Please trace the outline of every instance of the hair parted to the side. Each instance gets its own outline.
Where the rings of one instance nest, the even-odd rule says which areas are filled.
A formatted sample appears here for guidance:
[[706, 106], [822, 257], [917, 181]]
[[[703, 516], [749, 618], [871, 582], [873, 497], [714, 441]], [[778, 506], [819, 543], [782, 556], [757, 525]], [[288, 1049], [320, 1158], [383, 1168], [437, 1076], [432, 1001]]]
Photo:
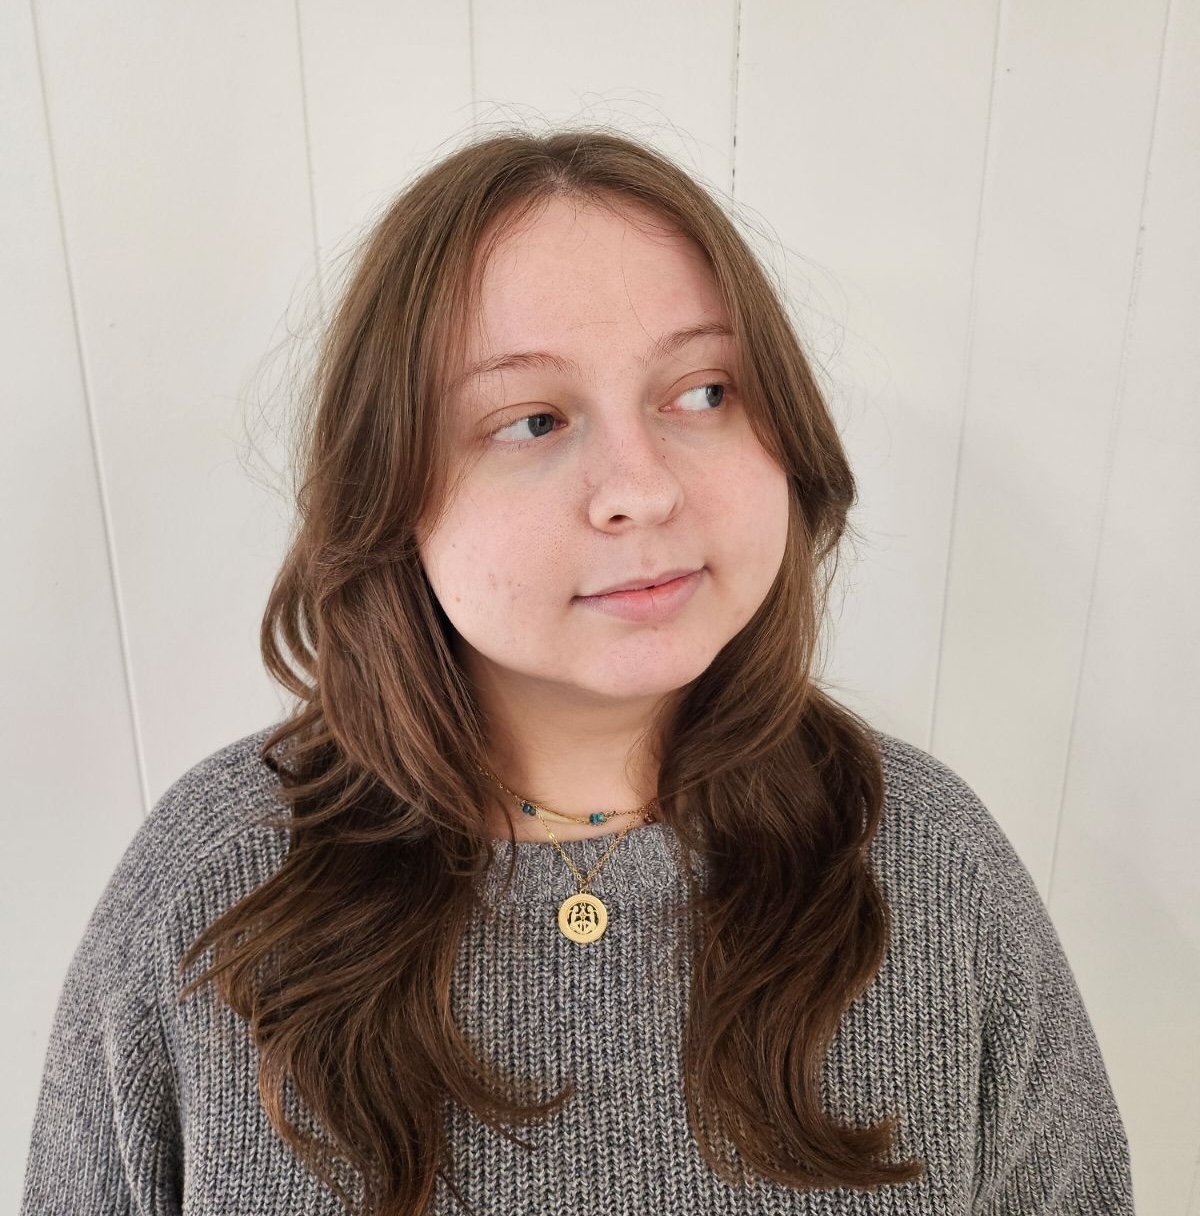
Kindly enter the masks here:
[[[322, 343], [298, 465], [298, 530], [269, 597], [260, 632], [264, 663], [299, 706], [264, 742], [261, 755], [280, 775], [290, 847], [278, 871], [204, 930], [179, 966], [181, 974], [210, 947], [211, 965], [181, 991], [182, 1000], [208, 981], [247, 1025], [260, 1051], [259, 1091], [269, 1118], [305, 1163], [357, 1211], [393, 1216], [427, 1211], [440, 1173], [454, 1193], [443, 1104], [453, 1100], [520, 1144], [514, 1129], [556, 1111], [574, 1091], [549, 1096], [476, 1055], [450, 1015], [451, 970], [476, 897], [474, 880], [494, 861], [485, 815], [490, 793], [476, 766], [486, 757], [485, 728], [418, 556], [417, 535], [448, 492], [441, 406], [463, 357], [462, 333], [492, 241], [553, 195], [622, 208], [671, 224], [703, 249], [729, 313], [739, 355], [740, 389], [756, 432], [790, 477], [791, 515], [785, 561], [765, 604], [692, 685], [660, 732], [662, 820], [707, 863], [704, 883], [689, 869], [692, 982], [684, 1044], [687, 1113], [705, 1160], [731, 1184], [753, 1172], [792, 1187], [870, 1187], [919, 1178], [923, 1162], [893, 1160], [895, 1125], [841, 1126], [821, 1105], [821, 1064], [844, 1011], [877, 974], [887, 947], [888, 911], [866, 855], [883, 811], [882, 763], [868, 725], [820, 691], [812, 671], [830, 577], [856, 487], [837, 431], [778, 295], [722, 206], [672, 161], [623, 134], [578, 130], [490, 134], [438, 161], [401, 192], [367, 238]], [[307, 1131], [285, 1109], [293, 1088], [320, 1132]]]

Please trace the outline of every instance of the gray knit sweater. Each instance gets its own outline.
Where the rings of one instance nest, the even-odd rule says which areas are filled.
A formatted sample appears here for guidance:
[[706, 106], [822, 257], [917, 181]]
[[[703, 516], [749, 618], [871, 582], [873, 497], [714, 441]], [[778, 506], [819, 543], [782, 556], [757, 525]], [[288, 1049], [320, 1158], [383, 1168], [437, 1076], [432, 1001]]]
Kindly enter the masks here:
[[[550, 843], [518, 842], [515, 884], [501, 900], [496, 869], [485, 884], [486, 909], [465, 940], [454, 988], [455, 1017], [498, 1060], [556, 1086], [574, 1076], [578, 1093], [551, 1123], [522, 1131], [537, 1147], [529, 1153], [460, 1111], [450, 1117], [455, 1179], [479, 1216], [694, 1213], [825, 1214], [1112, 1214], [1133, 1212], [1127, 1142], [1096, 1041], [1073, 977], [1035, 886], [994, 819], [959, 777], [925, 752], [882, 733], [887, 795], [884, 820], [871, 852], [894, 920], [891, 945], [880, 973], [845, 1015], [825, 1064], [825, 1100], [831, 1112], [858, 1125], [898, 1117], [898, 1154], [927, 1161], [924, 1179], [874, 1190], [796, 1190], [763, 1181], [739, 1190], [718, 1180], [701, 1158], [685, 1118], [679, 1057], [688, 977], [672, 969], [675, 941], [666, 913], [685, 893], [676, 837], [664, 825], [644, 825], [629, 834], [592, 885], [611, 910], [605, 937], [581, 947], [559, 934], [555, 910], [575, 886]], [[269, 875], [285, 854], [286, 836], [253, 822], [271, 808], [278, 777], [256, 757], [265, 731], [235, 742], [195, 766], [164, 795], [138, 832], [103, 896], [70, 968], [52, 1031], [26, 1175], [23, 1216], [333, 1214], [342, 1210], [327, 1189], [299, 1165], [266, 1119], [256, 1094], [256, 1052], [239, 1018], [213, 1002], [209, 989], [178, 1007], [173, 965], [203, 926]], [[612, 840], [600, 837], [566, 846], [585, 870]], [[459, 1210], [440, 1179], [436, 1213]], [[498, 866], [513, 846], [499, 843]]]

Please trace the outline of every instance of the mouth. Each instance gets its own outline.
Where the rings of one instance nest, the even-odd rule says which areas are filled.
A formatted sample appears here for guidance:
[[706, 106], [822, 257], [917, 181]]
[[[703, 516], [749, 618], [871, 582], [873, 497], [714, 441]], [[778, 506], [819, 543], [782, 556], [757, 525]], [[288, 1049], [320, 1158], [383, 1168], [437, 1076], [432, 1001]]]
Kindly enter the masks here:
[[652, 576], [629, 580], [577, 598], [584, 599], [594, 599], [603, 596], [627, 592], [642, 591], [666, 586], [666, 585], [691, 576], [699, 572], [698, 567], [672, 570]]
[[683, 571], [668, 571], [654, 577], [631, 580], [591, 595], [575, 597], [575, 602], [582, 609], [622, 621], [629, 625], [665, 625], [676, 618], [692, 598], [705, 575], [705, 567]]

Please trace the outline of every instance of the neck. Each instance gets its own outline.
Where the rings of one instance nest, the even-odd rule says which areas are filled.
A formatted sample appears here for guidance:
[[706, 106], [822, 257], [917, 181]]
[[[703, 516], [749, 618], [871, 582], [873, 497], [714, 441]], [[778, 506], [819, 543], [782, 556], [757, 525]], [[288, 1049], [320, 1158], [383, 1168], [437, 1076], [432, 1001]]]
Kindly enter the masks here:
[[[495, 686], [478, 690], [491, 735], [489, 767], [502, 782], [525, 799], [568, 816], [632, 810], [652, 800], [657, 790], [658, 759], [650, 737], [660, 702], [567, 702], [552, 691], [501, 689]], [[493, 836], [507, 838], [509, 821], [518, 840], [550, 841], [540, 818], [523, 813], [514, 799], [497, 790]], [[626, 816], [600, 825], [551, 823], [551, 830], [559, 841], [586, 839], [642, 826], [642, 820]]]

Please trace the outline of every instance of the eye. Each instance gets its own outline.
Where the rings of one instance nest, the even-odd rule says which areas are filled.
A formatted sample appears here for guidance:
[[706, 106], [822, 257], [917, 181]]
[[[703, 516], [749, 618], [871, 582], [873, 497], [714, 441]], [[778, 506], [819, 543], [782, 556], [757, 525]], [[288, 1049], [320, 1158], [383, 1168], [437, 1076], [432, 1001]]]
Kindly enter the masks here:
[[723, 402], [728, 386], [722, 382], [713, 382], [707, 384], [699, 385], [682, 393], [678, 399], [682, 402], [691, 397], [693, 404], [685, 404], [682, 408], [686, 410], [702, 411], [719, 407]]
[[555, 419], [553, 415], [542, 413], [521, 418], [493, 432], [492, 438], [501, 443], [519, 443], [542, 437], [552, 431], [555, 426]]

